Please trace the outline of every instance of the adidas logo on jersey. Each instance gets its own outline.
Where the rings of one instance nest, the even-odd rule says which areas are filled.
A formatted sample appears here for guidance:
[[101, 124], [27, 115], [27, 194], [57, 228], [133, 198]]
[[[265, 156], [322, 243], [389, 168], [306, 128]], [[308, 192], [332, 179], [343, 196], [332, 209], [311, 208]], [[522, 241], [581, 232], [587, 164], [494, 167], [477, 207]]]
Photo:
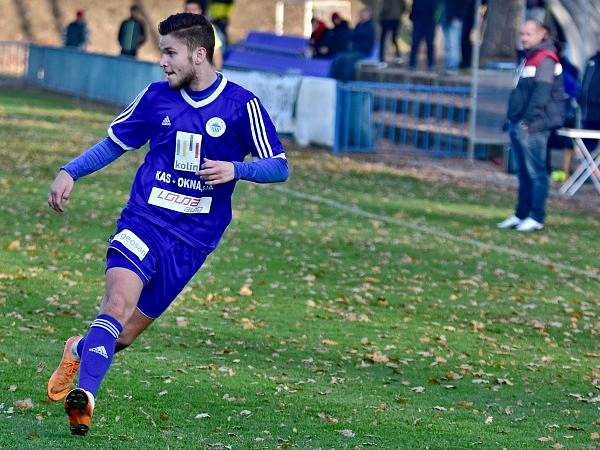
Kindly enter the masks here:
[[171, 122], [169, 117], [167, 114], [162, 121], [162, 125], [165, 126], [171, 126]]
[[99, 346], [97, 347], [96, 347], [89, 349], [90, 352], [94, 352], [102, 356], [107, 359], [108, 359], [108, 356], [106, 350], [104, 346]]

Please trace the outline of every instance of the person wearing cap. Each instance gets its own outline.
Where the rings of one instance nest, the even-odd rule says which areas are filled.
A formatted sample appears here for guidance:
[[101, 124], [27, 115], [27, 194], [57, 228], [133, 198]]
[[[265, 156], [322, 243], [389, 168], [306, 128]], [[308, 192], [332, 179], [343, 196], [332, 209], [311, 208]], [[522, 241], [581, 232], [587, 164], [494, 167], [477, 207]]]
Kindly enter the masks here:
[[63, 34], [63, 42], [65, 47], [81, 50], [84, 51], [89, 40], [89, 30], [84, 17], [84, 10], [76, 10], [76, 19], [67, 25]]

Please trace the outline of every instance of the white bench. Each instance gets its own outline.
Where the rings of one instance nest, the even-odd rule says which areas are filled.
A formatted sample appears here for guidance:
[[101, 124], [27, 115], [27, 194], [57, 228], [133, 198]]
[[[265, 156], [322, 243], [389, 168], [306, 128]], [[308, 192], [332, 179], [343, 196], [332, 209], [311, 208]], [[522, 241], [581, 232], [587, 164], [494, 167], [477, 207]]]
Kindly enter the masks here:
[[575, 152], [582, 161], [571, 176], [561, 187], [559, 192], [572, 197], [590, 176], [596, 189], [600, 194], [600, 146], [592, 152], [590, 152], [583, 141], [583, 139], [591, 139], [600, 140], [600, 131], [595, 130], [573, 129], [566, 128], [557, 130], [557, 134], [563, 136], [573, 139], [575, 146]]

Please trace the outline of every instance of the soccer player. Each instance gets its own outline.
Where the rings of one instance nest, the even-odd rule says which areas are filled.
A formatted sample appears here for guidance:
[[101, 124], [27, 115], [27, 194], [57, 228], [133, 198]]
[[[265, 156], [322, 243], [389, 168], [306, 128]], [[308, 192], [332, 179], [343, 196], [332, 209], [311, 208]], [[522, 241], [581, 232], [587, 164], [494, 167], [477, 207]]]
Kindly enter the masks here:
[[[72, 336], [66, 341], [61, 362], [50, 378], [47, 389], [49, 398], [56, 401], [63, 399], [72, 434], [85, 435], [89, 429], [99, 386], [110, 366], [115, 352], [128, 346], [156, 319], [163, 313], [216, 247], [232, 217], [231, 198], [237, 179], [263, 183], [286, 181], [288, 174], [288, 166], [283, 147], [268, 114], [255, 96], [215, 71], [211, 63], [214, 45], [214, 34], [210, 23], [200, 15], [181, 13], [169, 17], [159, 24], [161, 56], [160, 63], [168, 81], [152, 83], [109, 125], [107, 137], [61, 168], [52, 184], [48, 197], [49, 207], [62, 214], [76, 180], [105, 166], [126, 152], [140, 147], [150, 140], [149, 150], [133, 181], [130, 198], [119, 219], [107, 251], [104, 295], [101, 300], [100, 311], [84, 337]], [[79, 370], [78, 388], [72, 389], [73, 380]], [[243, 162], [248, 153], [252, 154], [254, 161]]]

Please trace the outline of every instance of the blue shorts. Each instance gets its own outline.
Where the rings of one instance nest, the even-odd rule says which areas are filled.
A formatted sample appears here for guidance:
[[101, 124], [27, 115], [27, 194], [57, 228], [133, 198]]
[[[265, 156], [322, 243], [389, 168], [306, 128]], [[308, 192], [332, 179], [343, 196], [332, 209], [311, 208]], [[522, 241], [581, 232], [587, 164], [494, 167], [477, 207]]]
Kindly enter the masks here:
[[127, 268], [137, 274], [144, 284], [137, 306], [144, 315], [151, 319], [156, 319], [164, 312], [203, 264], [207, 256], [207, 252], [194, 247], [156, 225], [136, 216], [129, 215], [119, 219], [115, 233], [110, 239], [107, 254], [106, 270], [115, 267]]

